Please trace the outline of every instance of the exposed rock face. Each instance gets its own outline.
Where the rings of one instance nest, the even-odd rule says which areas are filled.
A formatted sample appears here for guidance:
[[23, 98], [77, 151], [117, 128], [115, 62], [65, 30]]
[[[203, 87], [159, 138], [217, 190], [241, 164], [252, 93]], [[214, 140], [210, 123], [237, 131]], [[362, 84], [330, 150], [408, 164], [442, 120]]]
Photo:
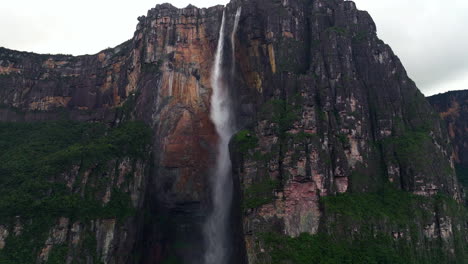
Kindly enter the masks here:
[[454, 149], [453, 156], [454, 161], [457, 168], [457, 173], [461, 181], [465, 188], [468, 186], [468, 139], [467, 135], [468, 129], [468, 91], [465, 90], [461, 91], [453, 91], [428, 97], [428, 100], [446, 123], [448, 133]]
[[[426, 197], [443, 194], [461, 202], [460, 191], [453, 168], [451, 149], [445, 130], [427, 102], [411, 80], [390, 47], [377, 38], [375, 25], [367, 12], [357, 10], [355, 4], [349, 1], [316, 1], [311, 2], [291, 1], [276, 2], [260, 1], [244, 3], [239, 33], [239, 48], [236, 53], [240, 62], [237, 84], [251, 93], [240, 97], [240, 116], [255, 116], [254, 121], [247, 121], [248, 135], [233, 141], [235, 168], [244, 190], [244, 228], [249, 263], [276, 262], [263, 252], [269, 248], [262, 241], [262, 234], [274, 231], [294, 238], [305, 232], [310, 234], [325, 233], [351, 237], [364, 232], [365, 224], [348, 221], [345, 217], [331, 215], [321, 201], [325, 197], [343, 193], [379, 192], [388, 186]], [[459, 215], [456, 220], [443, 216], [449, 213], [427, 204], [427, 211], [438, 212], [429, 219], [414, 218], [413, 223], [420, 227], [437, 225], [436, 237], [446, 237], [444, 247], [449, 253], [446, 262], [459, 260], [463, 250], [454, 251], [458, 240], [445, 231], [444, 225], [452, 226], [451, 221], [457, 221], [460, 225], [458, 230], [465, 234], [462, 241], [466, 241], [466, 225]], [[382, 219], [374, 223], [376, 232], [390, 235], [410, 232], [408, 226], [392, 227], [388, 221]], [[431, 246], [423, 246], [428, 236], [421, 235], [408, 239], [419, 246], [417, 251], [428, 251], [431, 256]]]
[[[226, 32], [231, 32], [237, 7], [243, 6], [233, 54], [225, 52], [226, 70], [236, 59], [236, 68], [229, 81], [235, 105], [237, 126], [248, 129], [235, 136], [231, 146], [236, 193], [232, 224], [237, 231], [233, 236], [235, 263], [276, 263], [262, 234], [272, 232], [296, 238], [302, 233], [313, 234], [326, 233], [342, 237], [357, 238], [367, 227], [365, 222], [348, 219], [327, 207], [327, 199], [341, 193], [354, 194], [381, 192], [387, 186], [429, 199], [414, 204], [428, 214], [400, 224], [383, 217], [372, 219], [373, 230], [411, 244], [411, 249], [428, 258], [434, 255], [432, 249], [443, 249], [447, 262], [463, 259], [463, 248], [466, 244], [466, 224], [458, 207], [429, 201], [440, 194], [461, 202], [461, 195], [453, 168], [452, 151], [445, 129], [390, 48], [377, 38], [375, 25], [367, 12], [357, 10], [354, 2], [338, 0], [289, 1], [233, 0], [226, 8]], [[152, 129], [151, 157], [147, 159], [124, 157], [106, 162], [98, 172], [78, 166], [68, 169], [58, 178], [74, 193], [84, 196], [86, 187], [100, 186], [95, 199], [105, 206], [117, 191], [128, 194], [137, 213], [122, 221], [115, 217], [88, 219], [84, 222], [66, 217], [56, 218], [37, 254], [37, 262], [43, 262], [62, 257], [69, 263], [167, 263], [200, 263], [203, 255], [202, 224], [210, 207], [208, 182], [216, 148], [217, 136], [209, 117], [211, 88], [210, 77], [223, 9], [222, 5], [203, 10], [192, 6], [181, 9], [163, 3], [140, 18], [133, 38], [115, 48], [87, 56], [39, 55], [0, 48], [0, 120], [22, 122], [66, 119], [101, 122], [114, 127], [131, 120], [142, 120]], [[17, 223], [0, 223], [0, 249], [8, 247], [8, 238], [19, 237], [29, 221], [18, 216]], [[106, 184], [97, 186], [96, 173], [106, 180]], [[231, 41], [225, 41], [225, 50], [230, 50]]]
[[[149, 11], [147, 17], [140, 17], [134, 37], [116, 48], [105, 50], [95, 55], [74, 57], [63, 55], [40, 55], [1, 49], [0, 54], [1, 65], [0, 86], [1, 109], [0, 116], [2, 121], [24, 121], [53, 120], [65, 117], [82, 121], [101, 121], [116, 124], [129, 119], [143, 120], [153, 128], [153, 161], [142, 165], [141, 170], [153, 168], [149, 171], [132, 172], [135, 182], [130, 191], [135, 207], [142, 208], [142, 198], [147, 195], [143, 206], [151, 211], [151, 223], [134, 228], [106, 220], [98, 220], [94, 223], [100, 260], [106, 263], [123, 263], [130, 260], [116, 258], [116, 252], [135, 251], [135, 245], [139, 243], [142, 260], [151, 263], [181, 255], [189, 259], [198, 258], [202, 252], [199, 233], [206, 209], [204, 204], [209, 196], [206, 183], [209, 165], [212, 161], [217, 137], [209, 117], [210, 75], [214, 48], [217, 42], [217, 34], [223, 8], [200, 9], [190, 6], [184, 9], [178, 9], [165, 3]], [[130, 235], [123, 229], [130, 228], [131, 234], [147, 230], [139, 234], [139, 238]], [[111, 185], [103, 198], [104, 203], [110, 196]], [[68, 180], [73, 181], [77, 176], [67, 175]], [[118, 168], [125, 170], [127, 164], [120, 164]], [[46, 252], [40, 258], [46, 259]], [[174, 251], [184, 251], [183, 255]], [[80, 227], [74, 224], [69, 228]], [[119, 248], [119, 244], [126, 249]]]

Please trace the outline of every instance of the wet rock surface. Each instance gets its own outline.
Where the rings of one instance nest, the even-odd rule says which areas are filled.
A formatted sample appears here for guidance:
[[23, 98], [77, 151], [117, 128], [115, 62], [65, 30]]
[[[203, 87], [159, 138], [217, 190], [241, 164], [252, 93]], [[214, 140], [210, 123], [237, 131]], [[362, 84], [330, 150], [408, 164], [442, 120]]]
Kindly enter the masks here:
[[463, 90], [461, 91], [453, 91], [428, 97], [429, 101], [436, 111], [445, 122], [451, 142], [453, 146], [453, 157], [458, 176], [465, 190], [465, 196], [466, 194], [466, 189], [468, 185], [468, 139], [467, 135], [468, 121], [468, 91]]
[[[428, 201], [439, 195], [447, 196], [459, 202], [462, 200], [451, 157], [451, 149], [446, 130], [388, 45], [377, 38], [375, 25], [367, 12], [358, 10], [352, 1], [283, 1], [279, 2], [265, 2], [245, 8], [240, 25], [237, 58], [244, 65], [236, 76], [240, 92], [239, 112], [240, 122], [245, 122], [246, 129], [233, 139], [232, 156], [236, 178], [240, 178], [244, 196], [244, 231], [249, 263], [275, 263], [286, 260], [272, 253], [282, 251], [266, 243], [265, 235], [272, 232], [296, 238], [303, 232], [313, 235], [326, 234], [343, 238], [350, 237], [369, 236], [365, 230], [372, 224], [375, 233], [387, 235], [420, 231], [425, 226], [438, 225], [436, 233], [448, 234], [442, 222], [452, 221], [440, 215], [453, 214], [439, 208]], [[398, 228], [385, 216], [373, 223], [349, 220], [338, 212], [330, 213], [326, 206], [337, 206], [333, 203], [326, 203], [328, 198], [344, 193], [343, 199], [357, 199], [361, 193], [380, 193], [389, 188], [426, 197], [425, 210], [436, 213], [433, 218], [415, 218]], [[447, 254], [444, 258], [450, 263], [462, 259], [466, 230], [462, 214], [453, 217], [459, 224], [459, 232], [465, 234], [459, 239], [449, 235], [443, 247]], [[416, 235], [410, 239], [415, 255], [425, 252], [429, 256], [436, 256], [432, 244], [424, 242], [428, 236]], [[414, 229], [404, 225], [417, 225]], [[420, 254], [416, 259], [425, 259]]]
[[[409, 255], [422, 261], [437, 255], [436, 250], [444, 251], [442, 262], [451, 263], [463, 258], [467, 240], [464, 210], [457, 207], [462, 198], [454, 169], [450, 140], [458, 142], [463, 126], [456, 124], [454, 129], [446, 128], [410, 78], [390, 47], [377, 37], [375, 24], [367, 12], [358, 10], [353, 2], [338, 0], [289, 1], [234, 0], [226, 6], [226, 32], [231, 32], [237, 7], [243, 8], [235, 38], [235, 50], [232, 58], [230, 41], [225, 41], [224, 66], [235, 108], [237, 127], [243, 129], [231, 140], [231, 156], [235, 189], [232, 219], [235, 263], [280, 263], [282, 256], [273, 255], [265, 234], [273, 233], [293, 239], [301, 239], [301, 234], [316, 235], [325, 234], [358, 240], [379, 233], [398, 241], [409, 241]], [[31, 122], [67, 119], [104, 124], [109, 127], [118, 127], [130, 121], [140, 120], [150, 127], [152, 136], [146, 160], [123, 157], [101, 164], [99, 174], [107, 183], [99, 186], [95, 199], [105, 206], [117, 191], [127, 194], [136, 213], [124, 221], [112, 217], [81, 220], [59, 217], [54, 220], [37, 251], [37, 263], [58, 259], [64, 263], [201, 263], [203, 252], [202, 226], [210, 206], [209, 179], [218, 139], [209, 115], [211, 90], [210, 78], [223, 10], [222, 5], [202, 10], [191, 5], [180, 10], [169, 4], [158, 5], [140, 18], [134, 36], [125, 43], [94, 55], [79, 56], [34, 54], [0, 48], [0, 120], [4, 122]], [[409, 199], [400, 204], [390, 196], [404, 214], [392, 207], [369, 215], [370, 219], [348, 218], [335, 209], [343, 202], [346, 208], [355, 208], [354, 212], [362, 212], [353, 202], [374, 201], [382, 207], [391, 206], [378, 195], [389, 189]], [[63, 172], [57, 180], [65, 183], [70, 192], [84, 195], [88, 186], [96, 186], [93, 169], [76, 165]], [[8, 240], [19, 236], [30, 220], [15, 216], [10, 222], [0, 222], [0, 251], [8, 247]], [[452, 99], [439, 108], [451, 120]], [[461, 144], [455, 143], [456, 162], [464, 161]], [[234, 59], [236, 70], [228, 73]], [[375, 206], [363, 207], [374, 213]]]

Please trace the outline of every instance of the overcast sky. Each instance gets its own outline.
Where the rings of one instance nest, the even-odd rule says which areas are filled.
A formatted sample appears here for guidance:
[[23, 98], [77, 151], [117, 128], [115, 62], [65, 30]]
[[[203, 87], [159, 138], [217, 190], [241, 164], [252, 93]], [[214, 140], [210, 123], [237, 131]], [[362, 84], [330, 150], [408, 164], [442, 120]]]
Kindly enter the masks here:
[[[113, 47], [132, 37], [137, 23], [136, 17], [146, 14], [147, 10], [159, 3], [170, 1], [176, 7], [184, 7], [191, 3], [199, 7], [206, 7], [218, 4], [226, 4], [228, 0], [169, 0], [165, 1], [155, 0], [83, 0], [77, 1], [55, 0], [16, 0], [2, 2], [0, 12], [0, 46], [12, 49], [45, 53], [60, 53], [78, 55], [95, 53], [108, 47]], [[359, 9], [369, 11], [377, 25], [379, 37], [389, 44], [402, 61], [410, 75], [424, 94], [429, 95], [450, 90], [468, 89], [468, 0], [355, 0]]]

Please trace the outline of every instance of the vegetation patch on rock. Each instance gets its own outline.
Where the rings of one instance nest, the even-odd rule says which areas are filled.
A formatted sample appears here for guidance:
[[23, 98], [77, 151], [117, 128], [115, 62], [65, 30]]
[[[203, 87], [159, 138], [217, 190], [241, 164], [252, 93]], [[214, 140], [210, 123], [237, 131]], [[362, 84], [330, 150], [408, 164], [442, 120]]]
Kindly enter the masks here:
[[[304, 233], [297, 237], [290, 237], [274, 232], [268, 232], [259, 235], [260, 241], [266, 252], [263, 257], [271, 259], [271, 263], [293, 263], [298, 264], [305, 263], [406, 263], [440, 263], [449, 260], [453, 261], [448, 263], [462, 263], [466, 253], [466, 248], [455, 248], [455, 252], [452, 256], [434, 243], [429, 251], [419, 249], [418, 242], [422, 234], [418, 232], [420, 227], [430, 223], [433, 216], [430, 212], [436, 208], [439, 214], [458, 215], [463, 220], [466, 216], [466, 209], [451, 199], [440, 195], [433, 197], [422, 197], [388, 187], [378, 193], [348, 193], [335, 196], [323, 197], [321, 201], [326, 216], [326, 226], [320, 233], [313, 235]], [[388, 233], [378, 229], [379, 225], [389, 228]], [[459, 243], [463, 246], [463, 237], [455, 236]]]
[[[19, 225], [23, 227], [21, 234], [8, 236], [5, 248], [0, 251], [0, 264], [17, 263], [35, 263], [39, 250], [43, 247], [49, 231], [59, 216], [86, 223], [96, 219], [115, 219], [122, 220], [134, 214], [135, 210], [132, 205], [130, 195], [116, 188], [111, 191], [111, 199], [105, 204], [97, 197], [105, 191], [99, 188], [105, 185], [98, 184], [106, 181], [107, 176], [102, 173], [109, 166], [108, 161], [126, 158], [145, 159], [148, 155], [148, 146], [152, 131], [141, 122], [128, 122], [114, 128], [110, 128], [100, 123], [86, 123], [67, 121], [57, 121], [55, 122], [20, 123], [0, 123], [0, 190], [0, 222], [9, 226]], [[96, 183], [82, 186], [77, 189], [84, 188], [84, 192], [71, 190], [64, 178], [64, 174], [69, 173], [74, 168], [78, 168], [78, 177], [82, 177], [85, 171], [90, 171], [88, 182]], [[65, 249], [59, 247], [52, 250], [50, 263], [61, 263]]]

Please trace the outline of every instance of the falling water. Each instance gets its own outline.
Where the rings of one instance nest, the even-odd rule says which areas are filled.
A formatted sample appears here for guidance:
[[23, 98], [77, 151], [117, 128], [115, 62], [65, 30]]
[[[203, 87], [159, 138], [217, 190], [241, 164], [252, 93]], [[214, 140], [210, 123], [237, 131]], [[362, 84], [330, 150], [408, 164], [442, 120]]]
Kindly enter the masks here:
[[229, 216], [231, 205], [233, 189], [232, 179], [230, 174], [231, 170], [231, 163], [229, 155], [228, 144], [230, 139], [234, 132], [231, 113], [231, 106], [228, 89], [224, 80], [222, 71], [224, 39], [225, 17], [224, 11], [219, 35], [219, 39], [215, 56], [214, 66], [211, 75], [211, 84], [213, 91], [211, 99], [211, 119], [215, 126], [219, 138], [216, 163], [212, 177], [212, 197], [213, 207], [211, 212], [205, 225], [205, 233], [207, 245], [205, 256], [205, 264], [223, 264], [227, 262], [229, 248], [228, 231]]
[[235, 72], [235, 61], [236, 63], [235, 56], [235, 35], [237, 31], [237, 28], [238, 26], [241, 13], [241, 7], [238, 7], [235, 17], [233, 30], [231, 34], [231, 40], [232, 52], [231, 59], [232, 63], [231, 68], [231, 77], [233, 77]]

